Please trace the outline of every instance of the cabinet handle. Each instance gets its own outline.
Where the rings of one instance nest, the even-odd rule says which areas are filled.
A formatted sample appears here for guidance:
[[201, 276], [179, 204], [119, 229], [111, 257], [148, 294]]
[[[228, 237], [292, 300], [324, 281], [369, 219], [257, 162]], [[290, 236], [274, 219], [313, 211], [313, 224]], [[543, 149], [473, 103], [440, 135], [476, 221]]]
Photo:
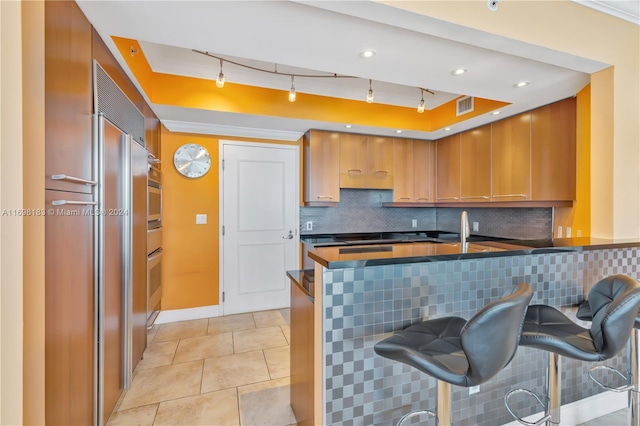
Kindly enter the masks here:
[[401, 197], [399, 198], [397, 199], [399, 200], [410, 200], [410, 197]]
[[463, 199], [488, 199], [491, 197], [487, 196], [464, 196], [460, 198]]
[[417, 198], [416, 201], [425, 200], [429, 201], [430, 199], [431, 198], [419, 197], [421, 198]]
[[96, 202], [88, 202], [78, 201], [58, 200], [53, 200], [52, 203], [53, 206], [66, 205], [81, 205], [90, 206], [97, 205], [100, 203]]
[[361, 173], [362, 173], [362, 170], [360, 169], [348, 169], [348, 173], [354, 172]]
[[318, 195], [317, 198], [320, 199], [327, 198], [325, 199], [330, 199], [334, 198], [332, 196], [324, 195]]
[[82, 183], [88, 185], [93, 186], [97, 185], [97, 182], [95, 181], [88, 180], [71, 176], [70, 176], [63, 174], [55, 174], [51, 176], [52, 181], [53, 180], [62, 180], [77, 183]]
[[496, 198], [514, 197], [519, 197], [526, 198], [526, 195], [524, 194], [507, 194], [505, 195], [494, 195], [491, 197]]
[[458, 200], [458, 197], [444, 197], [442, 198], [435, 198], [438, 200]]
[[375, 173], [383, 173], [388, 174], [389, 172], [389, 170], [376, 170]]

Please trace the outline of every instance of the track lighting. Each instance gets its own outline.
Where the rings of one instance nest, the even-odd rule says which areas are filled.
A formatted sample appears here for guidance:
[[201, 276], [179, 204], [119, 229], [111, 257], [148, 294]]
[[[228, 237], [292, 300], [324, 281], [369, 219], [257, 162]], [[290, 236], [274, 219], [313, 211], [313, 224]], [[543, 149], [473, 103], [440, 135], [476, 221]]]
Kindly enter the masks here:
[[222, 73], [223, 60], [224, 59], [220, 58], [220, 71], [217, 78], [216, 82], [216, 86], [219, 88], [223, 88], [225, 83], [225, 78], [223, 72]]
[[369, 89], [367, 93], [366, 100], [367, 103], [373, 103], [374, 97], [374, 93], [372, 87], [372, 81], [373, 80], [369, 79]]
[[288, 100], [291, 102], [295, 102], [296, 98], [296, 91], [294, 85], [294, 77], [295, 76], [291, 75], [291, 87], [288, 96]]
[[423, 113], [425, 109], [424, 93], [424, 89], [421, 88], [421, 99], [418, 105], [417, 110], [418, 113]]

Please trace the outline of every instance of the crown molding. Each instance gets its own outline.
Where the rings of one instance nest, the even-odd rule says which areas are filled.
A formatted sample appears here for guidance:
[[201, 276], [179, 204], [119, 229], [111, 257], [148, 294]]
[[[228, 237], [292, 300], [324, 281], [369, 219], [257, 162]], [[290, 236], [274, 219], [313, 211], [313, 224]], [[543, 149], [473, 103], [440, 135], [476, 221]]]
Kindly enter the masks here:
[[301, 132], [265, 129], [222, 125], [216, 124], [192, 122], [169, 120], [161, 120], [162, 123], [169, 131], [178, 132], [233, 137], [240, 137], [252, 139], [265, 139], [287, 141], [297, 141], [302, 137], [303, 133]]

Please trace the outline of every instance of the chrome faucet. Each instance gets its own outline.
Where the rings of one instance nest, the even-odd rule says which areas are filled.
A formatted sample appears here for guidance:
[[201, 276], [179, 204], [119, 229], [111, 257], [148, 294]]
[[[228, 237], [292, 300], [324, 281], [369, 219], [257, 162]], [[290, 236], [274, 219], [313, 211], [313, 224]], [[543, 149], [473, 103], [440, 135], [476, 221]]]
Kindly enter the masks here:
[[462, 251], [466, 253], [468, 247], [467, 243], [467, 239], [470, 235], [470, 230], [469, 225], [468, 216], [466, 211], [462, 211], [461, 216], [460, 232], [461, 244]]

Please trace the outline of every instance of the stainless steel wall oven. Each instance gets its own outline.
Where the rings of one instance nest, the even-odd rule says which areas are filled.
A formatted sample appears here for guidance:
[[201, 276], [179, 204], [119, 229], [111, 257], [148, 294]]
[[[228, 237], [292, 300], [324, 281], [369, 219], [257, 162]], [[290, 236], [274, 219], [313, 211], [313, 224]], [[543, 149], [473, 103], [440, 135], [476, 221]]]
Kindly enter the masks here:
[[148, 175], [148, 210], [147, 214], [148, 224], [148, 229], [152, 229], [160, 227], [162, 224], [162, 188], [160, 175], [160, 171], [151, 165]]

